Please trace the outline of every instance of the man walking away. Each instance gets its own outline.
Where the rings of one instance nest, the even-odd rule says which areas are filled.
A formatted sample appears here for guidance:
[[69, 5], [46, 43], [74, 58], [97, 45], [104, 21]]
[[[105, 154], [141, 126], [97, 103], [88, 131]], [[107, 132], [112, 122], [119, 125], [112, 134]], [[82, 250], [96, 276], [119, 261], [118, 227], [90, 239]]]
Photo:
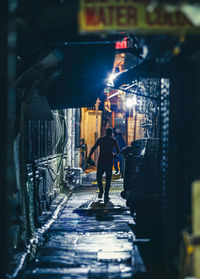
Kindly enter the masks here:
[[[98, 146], [100, 147], [100, 151], [97, 166], [97, 180], [99, 189], [99, 193], [98, 198], [102, 198], [103, 194], [102, 176], [105, 171], [106, 175], [106, 184], [105, 189], [104, 200], [106, 203], [109, 199], [109, 193], [112, 175], [113, 160], [118, 154], [120, 152], [118, 144], [116, 140], [112, 136], [112, 129], [107, 127], [106, 131], [106, 135], [97, 139], [96, 143], [95, 144], [91, 149], [89, 156], [89, 159], [91, 159], [91, 155], [93, 154], [95, 150]], [[113, 149], [115, 148], [117, 152], [113, 154]]]

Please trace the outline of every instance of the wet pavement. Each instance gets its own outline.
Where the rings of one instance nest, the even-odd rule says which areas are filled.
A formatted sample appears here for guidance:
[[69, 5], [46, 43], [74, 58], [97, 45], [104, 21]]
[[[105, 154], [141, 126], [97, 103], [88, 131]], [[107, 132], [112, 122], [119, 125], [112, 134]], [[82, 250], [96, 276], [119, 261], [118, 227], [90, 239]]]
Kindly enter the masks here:
[[72, 195], [59, 217], [53, 224], [48, 231], [45, 237], [46, 241], [38, 250], [35, 260], [23, 274], [21, 278], [25, 279], [34, 278], [58, 278], [62, 279], [75, 278], [133, 278], [138, 270], [143, 268], [137, 247], [134, 244], [134, 235], [130, 227], [134, 222], [124, 201], [120, 196], [120, 192], [122, 188], [122, 182], [112, 182], [112, 189], [110, 193], [110, 202], [105, 203], [97, 198], [96, 185], [86, 185], [78, 188]]

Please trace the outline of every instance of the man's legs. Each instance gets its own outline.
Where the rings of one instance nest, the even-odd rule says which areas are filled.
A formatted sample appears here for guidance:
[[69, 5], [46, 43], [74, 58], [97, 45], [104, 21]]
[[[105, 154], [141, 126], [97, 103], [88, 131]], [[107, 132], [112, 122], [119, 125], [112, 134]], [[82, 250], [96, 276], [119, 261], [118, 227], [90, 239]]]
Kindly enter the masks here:
[[107, 166], [105, 172], [106, 170], [106, 179], [105, 194], [105, 200], [108, 199], [108, 198], [110, 187], [112, 175], [112, 164], [111, 166]]
[[97, 167], [97, 179], [98, 187], [100, 192], [99, 193], [99, 198], [101, 198], [103, 194], [103, 189], [102, 180], [102, 176], [104, 172], [104, 169], [102, 165], [100, 164], [98, 164]]

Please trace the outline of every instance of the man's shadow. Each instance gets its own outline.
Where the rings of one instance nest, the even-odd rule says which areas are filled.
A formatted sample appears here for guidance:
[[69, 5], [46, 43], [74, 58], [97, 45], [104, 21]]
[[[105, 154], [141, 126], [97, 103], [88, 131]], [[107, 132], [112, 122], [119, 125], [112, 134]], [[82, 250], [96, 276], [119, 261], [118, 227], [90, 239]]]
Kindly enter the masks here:
[[103, 200], [99, 200], [95, 202], [92, 202], [90, 206], [91, 211], [93, 211], [97, 221], [110, 221], [114, 219], [113, 214], [110, 212], [113, 211], [114, 205], [111, 201], [103, 202], [101, 201]]
[[77, 209], [73, 211], [77, 213], [80, 215], [95, 216], [97, 221], [110, 221], [114, 219], [113, 214], [114, 205], [111, 201], [103, 202], [103, 200], [97, 200], [99, 201], [94, 201], [86, 208], [82, 205]]

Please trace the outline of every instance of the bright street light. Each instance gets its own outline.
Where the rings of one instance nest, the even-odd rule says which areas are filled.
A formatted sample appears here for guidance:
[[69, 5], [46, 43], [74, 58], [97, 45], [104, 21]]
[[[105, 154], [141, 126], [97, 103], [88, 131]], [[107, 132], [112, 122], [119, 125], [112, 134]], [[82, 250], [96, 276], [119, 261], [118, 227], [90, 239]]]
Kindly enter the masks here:
[[136, 105], [136, 97], [134, 94], [132, 97], [128, 97], [126, 100], [125, 104], [127, 108], [131, 108]]
[[114, 84], [114, 79], [120, 74], [118, 73], [111, 73], [107, 79], [107, 84], [108, 86], [112, 86], [113, 88]]

